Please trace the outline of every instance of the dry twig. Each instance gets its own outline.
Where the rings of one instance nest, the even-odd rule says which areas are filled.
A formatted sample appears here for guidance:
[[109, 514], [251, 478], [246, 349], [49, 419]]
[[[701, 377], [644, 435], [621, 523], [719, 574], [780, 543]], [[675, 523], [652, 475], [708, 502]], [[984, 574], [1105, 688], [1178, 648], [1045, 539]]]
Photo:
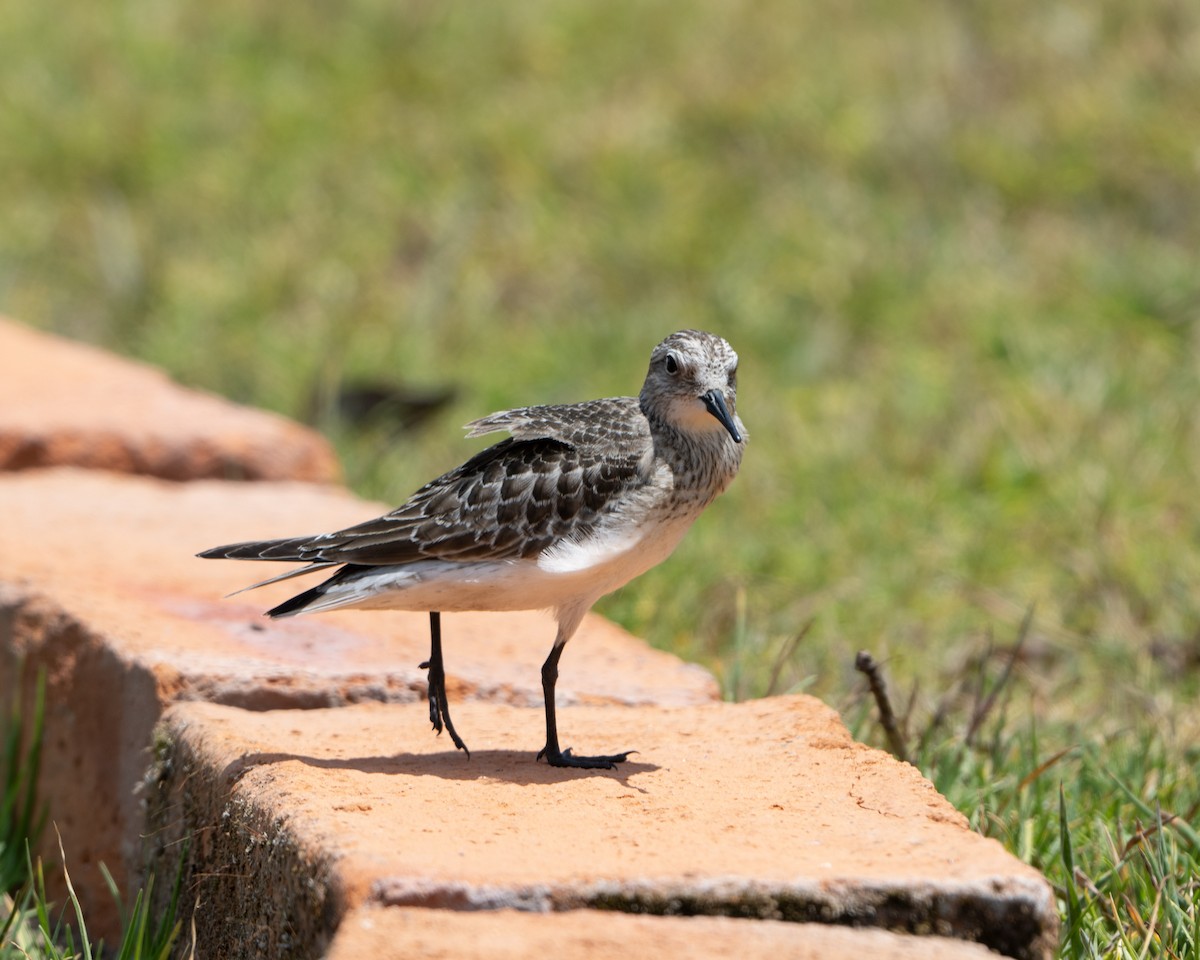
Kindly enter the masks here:
[[891, 750], [896, 757], [907, 762], [908, 756], [904, 737], [898, 726], [880, 667], [869, 652], [864, 650], [856, 655], [855, 668], [866, 676], [872, 693], [879, 708], [881, 724], [887, 736]]

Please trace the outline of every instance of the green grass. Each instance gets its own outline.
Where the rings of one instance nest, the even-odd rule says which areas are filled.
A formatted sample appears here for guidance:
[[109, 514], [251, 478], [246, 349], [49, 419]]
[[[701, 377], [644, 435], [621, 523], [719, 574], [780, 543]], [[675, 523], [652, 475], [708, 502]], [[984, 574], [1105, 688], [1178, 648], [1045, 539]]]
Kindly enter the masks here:
[[[1127, 727], [1104, 734], [1063, 722], [1042, 723], [1029, 686], [1019, 681], [1015, 667], [1028, 652], [1030, 616], [1012, 643], [982, 645], [957, 681], [925, 709], [909, 698], [897, 732], [907, 755], [967, 817], [973, 828], [1000, 841], [1011, 851], [1044, 872], [1056, 891], [1062, 919], [1062, 957], [1200, 958], [1200, 836], [1195, 827], [1200, 810], [1196, 771], [1200, 768], [1200, 745], [1155, 717], [1125, 717]], [[845, 710], [856, 734], [884, 742], [874, 723], [875, 705], [857, 695]]]
[[[297, 416], [349, 377], [458, 387], [458, 399], [420, 434], [398, 438], [317, 418], [338, 443], [355, 489], [394, 502], [474, 448], [458, 439], [457, 424], [500, 407], [636, 392], [650, 347], [668, 331], [690, 325], [724, 333], [742, 354], [740, 412], [752, 434], [743, 473], [669, 561], [600, 606], [634, 631], [715, 669], [731, 697], [802, 688], [852, 710], [861, 690], [853, 653], [872, 649], [898, 691], [918, 687], [916, 718], [977, 671], [989, 637], [1014, 636], [1032, 604], [1037, 610], [1014, 670], [1002, 749], [971, 747], [953, 767], [954, 723], [938, 725], [922, 765], [961, 808], [1055, 878], [1068, 905], [1058, 781], [1075, 865], [1117, 904], [1131, 945], [1175, 902], [1195, 908], [1195, 851], [1174, 820], [1156, 830], [1157, 808], [1195, 821], [1200, 639], [1200, 438], [1195, 411], [1200, 408], [1200, 7], [1178, 0], [791, 3], [421, 4], [358, 0], [343, 5], [246, 3], [34, 4], [0, 0], [0, 211], [0, 307], [21, 319], [158, 363], [182, 381]], [[1079, 880], [1080, 920], [1063, 948], [1068, 957], [1102, 952], [1102, 900]], [[1024, 777], [1061, 752], [1063, 758], [1024, 787]]]
[[[181, 932], [182, 923], [176, 919], [182, 876], [182, 866], [177, 874], [171, 895], [160, 917], [150, 917], [150, 905], [153, 889], [153, 875], [148, 879], [145, 891], [139, 890], [128, 913], [122, 910], [122, 938], [116, 948], [106, 949], [102, 941], [92, 943], [81, 907], [71, 883], [62, 854], [69, 903], [60, 909], [47, 898], [44, 869], [40, 859], [35, 863], [27, 860], [28, 880], [12, 899], [0, 904], [0, 917], [0, 960], [167, 960]], [[192, 952], [188, 949], [183, 955], [191, 957]], [[113, 893], [120, 902], [116, 889], [112, 887]]]
[[0, 740], [4, 744], [0, 756], [0, 895], [9, 895], [22, 886], [28, 879], [26, 844], [36, 842], [44, 828], [46, 813], [36, 794], [40, 770], [45, 710], [45, 687], [44, 676], [39, 675], [32, 706], [26, 715], [21, 701], [20, 690], [15, 684], [9, 713], [0, 729]]
[[60, 837], [59, 845], [69, 904], [58, 907], [47, 898], [44, 868], [40, 858], [34, 863], [28, 850], [36, 844], [45, 826], [46, 810], [37, 790], [44, 732], [45, 675], [39, 674], [34, 691], [34, 704], [27, 714], [22, 709], [18, 690], [13, 693], [11, 710], [0, 726], [3, 747], [0, 758], [0, 960], [102, 960], [105, 956], [121, 960], [166, 960], [182, 929], [177, 919], [182, 880], [182, 856], [171, 892], [157, 918], [150, 915], [154, 877], [148, 878], [145, 894], [140, 889], [128, 911], [105, 865], [99, 865], [121, 912], [122, 940], [114, 951], [106, 951], [103, 942], [93, 943], [67, 870]]

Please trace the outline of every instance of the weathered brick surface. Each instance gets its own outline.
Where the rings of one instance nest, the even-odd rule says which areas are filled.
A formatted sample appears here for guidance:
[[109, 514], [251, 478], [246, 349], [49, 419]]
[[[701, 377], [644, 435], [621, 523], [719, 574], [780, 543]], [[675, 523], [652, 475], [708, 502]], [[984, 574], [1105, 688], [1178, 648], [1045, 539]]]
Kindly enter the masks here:
[[[7, 694], [17, 662], [24, 660], [26, 683], [41, 668], [49, 675], [45, 786], [81, 894], [101, 927], [115, 918], [97, 866], [103, 860], [124, 885], [138, 872], [141, 807], [134, 789], [147, 762], [152, 727], [167, 702], [196, 698], [255, 709], [333, 706], [366, 700], [414, 701], [424, 696], [426, 674], [417, 667], [428, 654], [427, 618], [420, 613], [344, 612], [280, 621], [267, 621], [261, 612], [296, 589], [298, 580], [226, 599], [226, 594], [282, 568], [278, 565], [197, 560], [198, 549], [234, 539], [331, 529], [379, 514], [383, 505], [363, 502], [336, 488], [303, 484], [196, 482], [182, 485], [154, 479], [63, 468], [0, 475], [0, 694]], [[563, 663], [559, 702], [692, 703], [715, 699], [717, 686], [707, 672], [649, 647], [600, 617], [590, 617], [571, 644]], [[541, 704], [539, 667], [554, 638], [554, 622], [539, 613], [446, 615], [443, 624], [450, 692], [456, 703], [475, 697], [533, 706]], [[393, 748], [432, 736], [426, 718], [393, 732]], [[539, 733], [524, 746], [530, 756], [543, 744]], [[48, 838], [42, 852], [54, 859], [58, 850]], [[461, 728], [472, 748], [474, 731]]]
[[0, 471], [66, 465], [150, 475], [176, 480], [207, 478], [337, 481], [341, 469], [330, 444], [314, 431], [274, 414], [235, 405], [221, 398], [175, 385], [160, 371], [82, 344], [33, 330], [0, 318]]
[[325, 960], [354, 960], [403, 956], [412, 960], [523, 960], [532, 956], [562, 960], [628, 960], [632, 958], [685, 958], [691, 960], [954, 960], [996, 960], [998, 955], [977, 944], [945, 938], [896, 934], [877, 929], [698, 916], [694, 917], [641, 916], [586, 910], [547, 915], [507, 910], [471, 913], [412, 908], [398, 911], [369, 906], [353, 910], [340, 925]]
[[[146, 856], [164, 878], [189, 840], [187, 910], [196, 899], [200, 956], [483, 956], [613, 956], [986, 957], [976, 940], [1015, 957], [1048, 957], [1057, 932], [1052, 895], [1043, 878], [973, 832], [913, 769], [853, 742], [833, 713], [807, 697], [719, 705], [712, 676], [649, 647], [596, 616], [588, 619], [566, 653], [559, 688], [563, 740], [581, 752], [641, 751], [617, 773], [554, 770], [532, 760], [543, 736], [538, 668], [553, 638], [553, 623], [540, 614], [452, 615], [444, 623], [455, 720], [474, 752], [470, 760], [430, 733], [423, 695], [428, 622], [422, 614], [344, 612], [274, 623], [260, 612], [290, 594], [296, 582], [224, 599], [224, 595], [287, 567], [196, 560], [191, 554], [220, 542], [332, 530], [386, 510], [334, 488], [298, 483], [165, 482], [209, 477], [331, 481], [339, 472], [328, 443], [298, 425], [172, 385], [156, 370], [0, 321], [0, 472], [0, 562], [0, 700], [44, 669], [49, 693], [42, 785], [93, 930], [113, 935], [117, 916], [97, 870], [103, 860], [126, 892], [134, 888]], [[635, 916], [630, 914], [725, 914], [729, 917]]]
[[[1056, 929], [1053, 894], [1041, 876], [971, 829], [913, 768], [852, 741], [836, 714], [809, 697], [789, 697], [746, 703], [680, 707], [571, 707], [560, 711], [565, 740], [586, 751], [613, 752], [635, 747], [639, 753], [614, 774], [561, 771], [534, 762], [524, 745], [540, 737], [539, 712], [476, 702], [460, 705], [458, 722], [475, 740], [470, 761], [434, 737], [396, 743], [397, 732], [422, 722], [423, 705], [364, 705], [329, 711], [255, 713], [209, 704], [180, 704], [168, 713], [161, 780], [152, 802], [152, 839], [163, 871], [172, 865], [177, 836], [197, 836], [188, 870], [209, 909], [200, 947], [207, 955], [252, 956], [240, 947], [250, 939], [268, 955], [282, 947], [274, 933], [289, 930], [287, 947], [298, 956], [319, 956], [345, 913], [368, 901], [396, 909], [563, 911], [594, 908], [637, 913], [702, 914], [867, 926], [971, 940], [1016, 957], [1049, 957]], [[301, 887], [288, 878], [316, 878]]]

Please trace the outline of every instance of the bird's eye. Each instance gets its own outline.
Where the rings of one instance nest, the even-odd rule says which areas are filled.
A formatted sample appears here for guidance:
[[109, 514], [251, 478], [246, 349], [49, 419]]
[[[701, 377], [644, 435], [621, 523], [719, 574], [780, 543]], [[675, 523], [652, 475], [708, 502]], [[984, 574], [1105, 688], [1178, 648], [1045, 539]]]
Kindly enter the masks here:
[[736, 365], [730, 369], [728, 373], [728, 384], [732, 387], [736, 387], [738, 367]]
[[673, 376], [678, 374], [679, 370], [679, 364], [676, 357], [673, 353], [669, 353], [665, 356], [664, 366], [667, 373]]

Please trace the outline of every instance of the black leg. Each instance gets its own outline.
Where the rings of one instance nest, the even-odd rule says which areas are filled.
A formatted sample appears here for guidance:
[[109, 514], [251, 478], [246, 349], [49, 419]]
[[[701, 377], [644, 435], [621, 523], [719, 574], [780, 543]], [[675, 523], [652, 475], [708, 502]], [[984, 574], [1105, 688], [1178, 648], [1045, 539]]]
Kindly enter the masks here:
[[445, 685], [445, 677], [441, 643], [440, 612], [430, 611], [431, 650], [430, 658], [419, 666], [428, 669], [428, 686], [429, 716], [434, 730], [440, 735], [444, 725], [456, 747], [464, 751], [469, 759], [471, 753], [456, 731], [450, 716]]
[[558, 741], [555, 706], [555, 689], [558, 673], [558, 663], [564, 644], [556, 644], [542, 666], [542, 682], [544, 694], [546, 721], [546, 744], [537, 756], [538, 761], [544, 757], [550, 766], [598, 769], [616, 769], [616, 764], [625, 761], [633, 751], [607, 756], [574, 756], [569, 748], [565, 751], [560, 750]]

